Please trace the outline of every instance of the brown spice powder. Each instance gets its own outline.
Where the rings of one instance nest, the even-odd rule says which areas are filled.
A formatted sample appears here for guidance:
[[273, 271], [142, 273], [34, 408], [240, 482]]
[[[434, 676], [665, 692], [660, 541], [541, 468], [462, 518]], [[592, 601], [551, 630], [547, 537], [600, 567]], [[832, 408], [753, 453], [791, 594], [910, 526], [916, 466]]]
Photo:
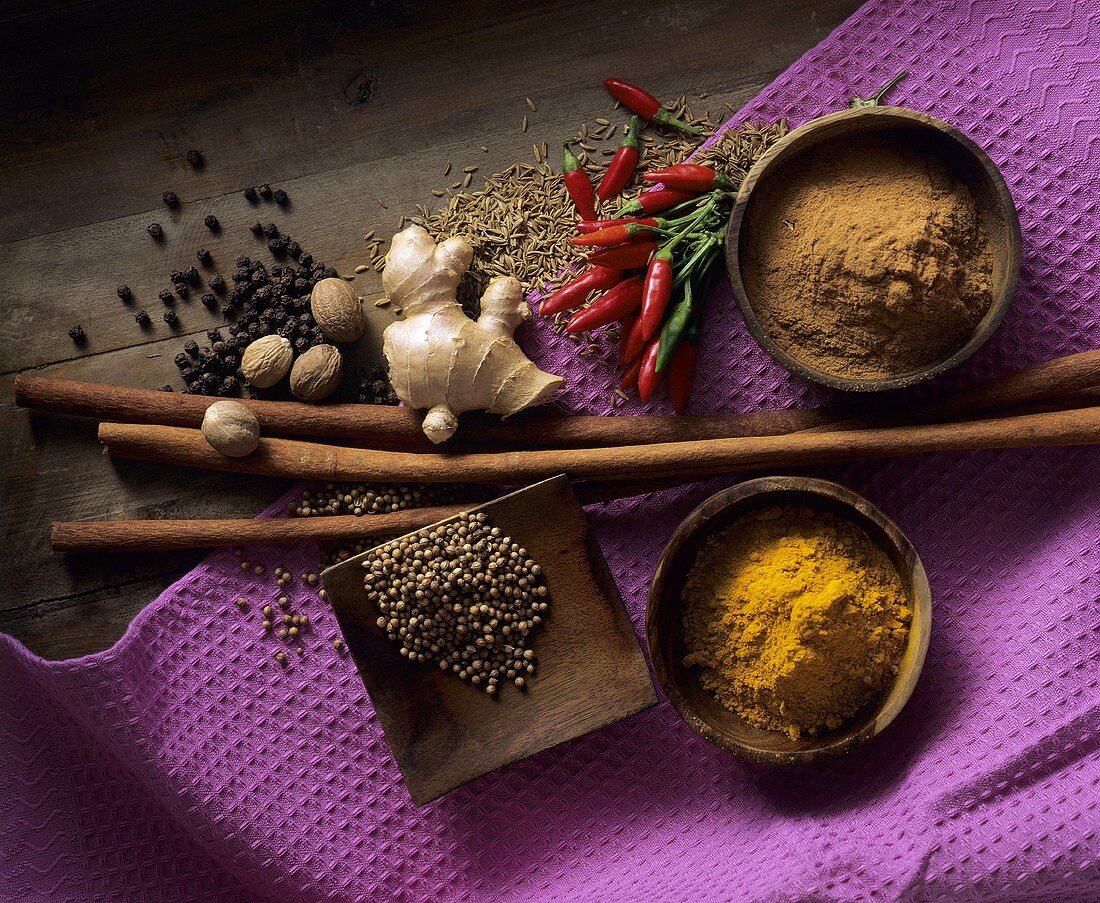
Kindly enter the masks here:
[[992, 254], [975, 199], [968, 188], [953, 177], [941, 161], [890, 139], [873, 137], [810, 152], [788, 165], [789, 178], [779, 178], [777, 187], [753, 199], [747, 222], [755, 250], [746, 256], [743, 272], [746, 288], [762, 325], [792, 357], [833, 375], [858, 378], [887, 378], [925, 367], [949, 356], [966, 342], [992, 303]]

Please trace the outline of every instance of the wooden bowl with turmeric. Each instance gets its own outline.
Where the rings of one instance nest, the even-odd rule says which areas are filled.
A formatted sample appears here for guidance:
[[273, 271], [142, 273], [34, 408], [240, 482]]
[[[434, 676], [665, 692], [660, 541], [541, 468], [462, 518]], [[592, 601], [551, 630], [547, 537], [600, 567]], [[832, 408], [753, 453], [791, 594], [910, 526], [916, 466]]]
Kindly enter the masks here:
[[985, 152], [957, 129], [928, 115], [902, 108], [877, 106], [843, 111], [815, 119], [785, 136], [763, 155], [743, 181], [731, 214], [726, 251], [731, 286], [751, 333], [767, 352], [788, 369], [820, 384], [847, 391], [879, 391], [905, 387], [928, 379], [962, 363], [985, 342], [1001, 322], [1014, 296], [1022, 253], [1017, 211], [1004, 179]]
[[756, 763], [800, 763], [841, 755], [879, 734], [897, 715], [911, 696], [925, 659], [931, 628], [931, 590], [917, 553], [895, 524], [867, 500], [837, 484], [812, 478], [766, 477], [739, 484], [708, 498], [680, 524], [663, 552], [651, 585], [646, 616], [647, 641], [655, 674], [670, 702], [692, 729], [716, 746]]

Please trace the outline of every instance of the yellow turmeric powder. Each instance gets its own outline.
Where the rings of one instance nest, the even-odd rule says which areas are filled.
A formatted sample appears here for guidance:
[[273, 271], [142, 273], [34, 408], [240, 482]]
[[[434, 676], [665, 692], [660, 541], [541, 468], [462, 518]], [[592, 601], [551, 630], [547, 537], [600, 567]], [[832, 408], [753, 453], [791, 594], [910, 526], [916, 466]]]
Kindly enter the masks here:
[[688, 574], [684, 594], [685, 663], [702, 667], [702, 682], [720, 701], [754, 726], [786, 732], [793, 739], [838, 727], [891, 685], [905, 650], [912, 610], [900, 577], [886, 553], [854, 524], [835, 515], [805, 507], [772, 507], [750, 514], [708, 540]]

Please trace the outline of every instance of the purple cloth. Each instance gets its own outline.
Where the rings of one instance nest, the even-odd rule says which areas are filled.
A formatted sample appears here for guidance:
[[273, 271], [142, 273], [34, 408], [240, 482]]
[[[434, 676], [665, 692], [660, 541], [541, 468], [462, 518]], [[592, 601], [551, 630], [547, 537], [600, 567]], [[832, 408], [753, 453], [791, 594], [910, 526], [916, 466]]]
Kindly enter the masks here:
[[[768, 770], [749, 766], [707, 745], [666, 704], [497, 772], [418, 810], [410, 802], [351, 661], [333, 649], [334, 618], [297, 578], [289, 595], [314, 620], [304, 656], [281, 666], [272, 658], [281, 642], [260, 632], [257, 605], [276, 596], [272, 568], [316, 569], [317, 549], [248, 550], [248, 559], [268, 566], [262, 577], [244, 573], [231, 553], [217, 553], [146, 609], [117, 646], [72, 662], [45, 662], [0, 635], [0, 895], [6, 900], [615, 900], [1100, 900], [1100, 692], [1098, 688], [1100, 457], [1096, 449], [1046, 449], [936, 456], [817, 470], [866, 494], [899, 522], [923, 557], [933, 586], [935, 619], [925, 672], [910, 703], [884, 735], [842, 760], [811, 767]], [[1004, 171], [1020, 209], [1025, 253], [1018, 299], [997, 335], [952, 381], [964, 382], [1100, 344], [1100, 126], [1100, 12], [1095, 1], [935, 3], [870, 2], [737, 116], [736, 122], [788, 116], [794, 125], [875, 90], [900, 68], [913, 72], [891, 99], [955, 123], [985, 148]], [[701, 412], [810, 403], [823, 394], [780, 369], [753, 343], [724, 289], [711, 298], [694, 408]], [[673, 525], [717, 485], [711, 484], [589, 510], [639, 632], [647, 582]], [[570, 374], [568, 407], [607, 411], [607, 372], [543, 330], [534, 341], [546, 366]], [[252, 609], [241, 614], [232, 601], [243, 593]]]

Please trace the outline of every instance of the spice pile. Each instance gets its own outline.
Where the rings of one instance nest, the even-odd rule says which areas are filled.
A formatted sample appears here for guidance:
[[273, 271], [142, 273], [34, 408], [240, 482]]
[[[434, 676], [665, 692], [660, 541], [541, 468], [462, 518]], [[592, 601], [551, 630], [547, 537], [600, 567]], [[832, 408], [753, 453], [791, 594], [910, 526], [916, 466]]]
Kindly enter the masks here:
[[[489, 493], [486, 487], [460, 484], [422, 484], [346, 483], [328, 482], [303, 489], [298, 499], [287, 503], [288, 513], [294, 517], [310, 517], [344, 515], [366, 516], [409, 509], [487, 500]], [[387, 538], [374, 538], [329, 544], [322, 549], [325, 566], [338, 563], [387, 541]]]
[[814, 151], [809, 159], [791, 161], [789, 175], [751, 204], [746, 222], [753, 245], [743, 270], [746, 289], [763, 326], [792, 357], [820, 370], [842, 377], [885, 378], [910, 372], [944, 360], [970, 338], [992, 301], [992, 254], [974, 196], [966, 186], [955, 179], [939, 159], [893, 140], [875, 137], [851, 140], [842, 148]]
[[431, 662], [493, 695], [503, 681], [509, 680], [522, 689], [535, 670], [535, 655], [528, 645], [529, 634], [540, 625], [549, 607], [541, 569], [525, 550], [489, 522], [487, 514], [464, 514], [446, 523], [377, 548], [364, 564], [367, 598], [381, 612], [376, 624], [411, 662]]
[[684, 664], [700, 666], [702, 683], [720, 702], [756, 727], [786, 732], [793, 739], [837, 728], [889, 688], [906, 647], [912, 610], [901, 579], [888, 557], [859, 527], [834, 515], [800, 507], [769, 508], [749, 515], [708, 540], [688, 575], [684, 591], [684, 638], [688, 653]]

